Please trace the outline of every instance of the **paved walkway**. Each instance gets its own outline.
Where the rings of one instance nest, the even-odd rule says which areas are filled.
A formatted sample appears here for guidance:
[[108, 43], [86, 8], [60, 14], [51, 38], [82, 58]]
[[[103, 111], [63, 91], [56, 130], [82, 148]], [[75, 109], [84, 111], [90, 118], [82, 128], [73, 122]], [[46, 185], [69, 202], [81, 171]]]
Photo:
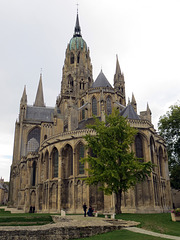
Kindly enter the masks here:
[[126, 227], [128, 228], [123, 228], [125, 229], [133, 232], [140, 233], [153, 236], [158, 237], [164, 238], [167, 239], [180, 240], [180, 237], [176, 236], [169, 235], [157, 233], [151, 231], [145, 230], [141, 228], [133, 227]]
[[[110, 221], [112, 220], [103, 221], [106, 219], [98, 218], [88, 218], [90, 217], [84, 218], [81, 214], [80, 216], [76, 215], [70, 215], [72, 216], [67, 216], [61, 220], [56, 220], [54, 226], [65, 226], [63, 227], [71, 226], [75, 227], [76, 226], [105, 226], [110, 225], [112, 224], [117, 226], [118, 225], [124, 228], [125, 229], [133, 232], [140, 233], [157, 237], [159, 237], [167, 239], [180, 240], [180, 237], [176, 236], [169, 235], [157, 233], [140, 228], [134, 227], [132, 227], [138, 224], [138, 223], [131, 221], [117, 220], [119, 221]], [[5, 228], [9, 230], [18, 229], [39, 229], [39, 228], [43, 229], [48, 228], [53, 226], [53, 224], [50, 224], [50, 225], [21, 227], [7, 227]], [[18, 210], [15, 208], [0, 207], [0, 208], [4, 208], [7, 211], [11, 211], [11, 213], [21, 213], [25, 212], [22, 210]], [[0, 229], [1, 229], [5, 227], [0, 227]], [[58, 217], [61, 219], [60, 215]]]

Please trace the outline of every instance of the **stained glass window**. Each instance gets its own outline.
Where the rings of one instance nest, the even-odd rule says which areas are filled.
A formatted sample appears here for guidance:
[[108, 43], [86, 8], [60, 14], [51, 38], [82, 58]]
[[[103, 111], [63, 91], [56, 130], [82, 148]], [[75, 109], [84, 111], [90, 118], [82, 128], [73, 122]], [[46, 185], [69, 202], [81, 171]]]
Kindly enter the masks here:
[[46, 179], [50, 178], [49, 177], [49, 154], [50, 153], [46, 152], [45, 157], [46, 171]]
[[97, 115], [97, 102], [95, 97], [93, 97], [92, 100], [92, 113], [93, 115]]
[[82, 158], [84, 158], [84, 147], [81, 143], [79, 146], [79, 174], [84, 174], [84, 163], [81, 163], [80, 160]]
[[37, 127], [33, 129], [33, 131], [32, 129], [28, 135], [27, 148], [27, 153], [32, 152], [38, 152], [40, 143], [40, 129]]
[[161, 146], [159, 149], [159, 163], [160, 171], [160, 175], [163, 176], [163, 152]]
[[111, 98], [109, 97], [107, 97], [106, 101], [107, 111], [107, 115], [111, 114], [112, 112], [111, 102]]
[[154, 163], [154, 142], [151, 136], [150, 141], [150, 145], [151, 159], [152, 163]]
[[136, 152], [136, 156], [139, 158], [143, 158], [144, 157], [143, 152], [143, 144], [142, 137], [138, 134], [135, 139], [135, 144]]
[[35, 186], [36, 180], [36, 163], [34, 160], [32, 168], [32, 186]]
[[55, 147], [53, 150], [52, 156], [53, 170], [53, 178], [58, 177], [58, 151]]
[[[82, 120], [85, 119], [85, 109], [83, 107], [82, 112]], [[82, 101], [81, 104], [82, 107], [84, 105], [84, 101]]]

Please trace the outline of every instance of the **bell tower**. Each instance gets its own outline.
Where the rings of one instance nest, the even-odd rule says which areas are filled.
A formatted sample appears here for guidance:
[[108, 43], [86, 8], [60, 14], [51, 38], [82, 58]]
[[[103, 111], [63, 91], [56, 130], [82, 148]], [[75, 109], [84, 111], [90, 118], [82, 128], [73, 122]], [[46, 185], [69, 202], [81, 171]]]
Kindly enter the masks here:
[[83, 39], [81, 34], [81, 30], [79, 22], [79, 17], [77, 12], [76, 22], [73, 36], [70, 41], [67, 47], [65, 55], [65, 59], [63, 69], [62, 79], [61, 86], [61, 95], [59, 100], [58, 107], [62, 102], [66, 101], [68, 103], [70, 100], [72, 104], [74, 102], [84, 93], [90, 88], [93, 82], [92, 75], [92, 66], [90, 56], [89, 48], [88, 48], [86, 43]]

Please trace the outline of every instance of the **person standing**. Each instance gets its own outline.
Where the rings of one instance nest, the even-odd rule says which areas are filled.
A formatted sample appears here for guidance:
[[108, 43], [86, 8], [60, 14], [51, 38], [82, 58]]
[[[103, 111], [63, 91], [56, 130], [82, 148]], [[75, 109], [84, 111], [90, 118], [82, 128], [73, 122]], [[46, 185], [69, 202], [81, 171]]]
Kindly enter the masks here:
[[86, 213], [87, 209], [86, 203], [84, 203], [83, 206], [84, 213], [84, 217], [86, 217]]

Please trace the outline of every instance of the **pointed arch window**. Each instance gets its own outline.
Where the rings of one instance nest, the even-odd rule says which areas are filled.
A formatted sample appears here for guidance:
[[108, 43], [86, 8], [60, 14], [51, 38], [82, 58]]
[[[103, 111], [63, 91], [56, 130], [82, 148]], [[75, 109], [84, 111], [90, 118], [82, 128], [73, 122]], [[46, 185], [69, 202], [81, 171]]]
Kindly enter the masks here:
[[69, 88], [72, 88], [74, 84], [73, 81], [73, 77], [70, 75], [72, 74], [68, 75], [68, 84]]
[[150, 149], [151, 157], [151, 161], [154, 165], [154, 150], [155, 150], [154, 146], [154, 142], [152, 136], [150, 139]]
[[159, 165], [160, 171], [160, 175], [163, 176], [163, 151], [161, 147], [159, 149]]
[[40, 129], [37, 127], [35, 128], [29, 132], [27, 140], [27, 153], [32, 152], [38, 152], [40, 144]]
[[50, 178], [49, 177], [49, 154], [47, 151], [45, 154], [45, 158], [46, 172], [46, 179]]
[[62, 160], [64, 167], [63, 172], [64, 170], [64, 175], [66, 178], [70, 176], [71, 175], [73, 175], [73, 151], [72, 147], [68, 144], [62, 149]]
[[81, 62], [80, 61], [80, 51], [77, 56], [77, 63]]
[[143, 159], [139, 161], [143, 161], [144, 156], [143, 151], [143, 143], [142, 136], [139, 134], [138, 134], [135, 139], [135, 145], [136, 153], [136, 157], [141, 158], [139, 159]]
[[54, 178], [58, 177], [58, 150], [55, 148], [54, 147], [52, 154], [52, 161], [53, 167], [52, 165], [53, 171], [53, 175], [52, 173], [53, 177]]
[[[82, 120], [86, 119], [85, 118], [85, 109], [83, 107], [82, 112]], [[81, 106], [85, 105], [84, 104], [84, 101], [82, 99]]]
[[78, 148], [79, 152], [79, 174], [84, 174], [84, 163], [81, 163], [80, 160], [82, 158], [84, 158], [84, 147], [82, 143], [79, 144], [79, 150]]
[[85, 84], [82, 78], [80, 84], [81, 85], [79, 85], [81, 90], [84, 90], [85, 88]]
[[109, 95], [106, 100], [107, 114], [108, 115], [110, 115], [112, 112], [111, 99], [111, 98]]
[[74, 64], [74, 55], [75, 54], [71, 53], [70, 58], [70, 64]]
[[92, 100], [92, 113], [93, 115], [97, 115], [97, 101], [95, 97], [93, 97]]
[[32, 167], [32, 186], [35, 186], [36, 180], [36, 163], [34, 160]]
[[88, 88], [92, 87], [91, 86], [91, 79], [92, 78], [88, 77]]

